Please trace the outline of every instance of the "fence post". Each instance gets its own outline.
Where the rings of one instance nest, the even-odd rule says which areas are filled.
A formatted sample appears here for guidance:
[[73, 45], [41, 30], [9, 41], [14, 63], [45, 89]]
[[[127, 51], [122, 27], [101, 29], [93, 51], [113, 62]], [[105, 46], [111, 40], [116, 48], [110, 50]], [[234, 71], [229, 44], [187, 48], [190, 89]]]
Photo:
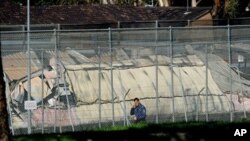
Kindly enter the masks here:
[[174, 86], [173, 82], [174, 84], [173, 80], [174, 82], [173, 77], [173, 52], [174, 54], [173, 49], [173, 41], [172, 36], [173, 36], [172, 32], [172, 28], [170, 25], [169, 29], [170, 33], [169, 31], [170, 41], [170, 47], [171, 61], [171, 66], [170, 64], [171, 70], [171, 90], [172, 104], [171, 110], [172, 114], [172, 122], [175, 122], [175, 110], [174, 112], [175, 107], [173, 106], [175, 106], [174, 101]]
[[61, 27], [61, 25], [59, 24], [57, 24], [57, 30], [60, 31]]
[[24, 34], [25, 32], [25, 25], [22, 25], [22, 30]]
[[42, 48], [41, 57], [42, 71], [42, 134], [44, 134], [44, 99], [43, 101], [44, 97], [44, 67], [43, 69], [44, 65], [44, 51]]
[[99, 108], [99, 128], [101, 128], [101, 80], [102, 76], [101, 67], [101, 53], [100, 46], [98, 46], [98, 71], [99, 71], [98, 75], [99, 73], [98, 78], [98, 86], [99, 94], [98, 98]]
[[188, 23], [188, 27], [190, 27], [190, 20], [188, 18], [187, 23]]
[[[69, 103], [69, 99], [67, 94], [66, 94], [67, 108], [69, 118], [72, 129], [72, 133], [73, 132], [75, 131], [72, 119], [71, 107]], [[67, 90], [66, 83], [66, 78], [64, 74], [63, 75], [64, 88], [65, 92]], [[60, 127], [60, 134], [62, 132]], [[61, 128], [61, 125], [60, 126]]]
[[[27, 51], [28, 55], [27, 64], [27, 71], [28, 75], [27, 73], [28, 77], [27, 75], [28, 81], [28, 101], [32, 100], [31, 99], [31, 60], [32, 56], [31, 58], [30, 45], [30, 7], [29, 5], [30, 1], [28, 0], [27, 5]], [[28, 110], [28, 134], [31, 134], [31, 128], [32, 124], [31, 119], [31, 110]]]
[[205, 76], [206, 74], [205, 79], [205, 85], [206, 89], [205, 87], [206, 91], [206, 120], [208, 123], [208, 48], [206, 43], [206, 52], [205, 52], [206, 54], [205, 58], [206, 56], [205, 61]]
[[[56, 61], [55, 60], [56, 64], [56, 71], [55, 69], [56, 73], [56, 87], [57, 91], [59, 87], [59, 82], [58, 69], [57, 64], [58, 66], [58, 57], [57, 42], [57, 31], [56, 29], [52, 30], [54, 31], [55, 41], [54, 39], [54, 44], [55, 48], [54, 49], [55, 53], [55, 57]], [[54, 111], [55, 114], [54, 133], [56, 133], [57, 119], [57, 102], [55, 102], [54, 109], [55, 113]], [[56, 99], [60, 99], [58, 98], [60, 97], [56, 98]], [[56, 95], [58, 95], [57, 93]], [[61, 129], [60, 130], [61, 132]]]
[[242, 83], [243, 83], [241, 78], [240, 73], [239, 67], [237, 67], [238, 77], [241, 89], [241, 95], [243, 96], [243, 100], [242, 105], [243, 103], [243, 108], [244, 118], [247, 118], [245, 105], [244, 100], [243, 88]]
[[197, 94], [196, 105], [196, 121], [200, 120], [199, 119], [199, 102], [200, 100], [199, 93]]
[[121, 24], [119, 20], [117, 23], [118, 35], [117, 33], [118, 38], [117, 36], [117, 42], [119, 46], [120, 44], [120, 32]]
[[112, 104], [112, 124], [114, 127], [115, 123], [115, 119], [114, 106], [114, 96], [113, 81], [113, 54], [112, 39], [112, 32], [111, 28], [108, 28], [109, 32], [109, 41], [110, 57], [110, 72], [111, 82], [110, 86], [111, 84], [111, 88]]
[[159, 92], [158, 87], [159, 89], [158, 84], [158, 69], [159, 71], [158, 64], [158, 22], [156, 19], [155, 26], [156, 31], [155, 38], [155, 45], [156, 43], [155, 52], [155, 58], [156, 56], [155, 60], [156, 66], [155, 70], [156, 68], [155, 72], [156, 70], [155, 76], [156, 74], [156, 81], [155, 79], [156, 89], [155, 87], [156, 91], [156, 123], [160, 122], [159, 121], [159, 102], [158, 104], [159, 100]]
[[185, 92], [182, 80], [182, 75], [180, 71], [180, 69], [178, 66], [179, 75], [179, 79], [178, 77], [179, 82], [181, 85], [182, 90], [182, 94], [184, 102], [184, 111], [185, 121], [188, 122], [187, 112], [188, 106]]
[[232, 54], [231, 47], [231, 32], [230, 25], [227, 25], [227, 31], [228, 37], [227, 35], [228, 39], [227, 37], [228, 47], [228, 61], [229, 65], [230, 81], [230, 122], [234, 121], [233, 120], [233, 107], [232, 94], [232, 90], [233, 92], [232, 87], [232, 74], [231, 70], [232, 72], [231, 67], [232, 58], [231, 54], [232, 56], [231, 52]]

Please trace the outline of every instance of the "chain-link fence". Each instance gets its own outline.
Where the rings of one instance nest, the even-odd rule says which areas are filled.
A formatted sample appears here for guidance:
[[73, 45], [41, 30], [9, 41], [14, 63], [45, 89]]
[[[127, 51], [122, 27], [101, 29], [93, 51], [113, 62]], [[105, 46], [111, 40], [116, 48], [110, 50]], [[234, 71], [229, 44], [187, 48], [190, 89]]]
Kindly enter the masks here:
[[[137, 21], [122, 21], [110, 22], [98, 24], [91, 24], [85, 23], [77, 24], [71, 25], [73, 24], [52, 24], [54, 23], [48, 24], [34, 24], [30, 25], [30, 30], [54, 30], [52, 29], [62, 30], [91, 29], [95, 29], [120, 28], [143, 28], [168, 27], [183, 27], [204, 26], [216, 26], [237, 25], [250, 25], [250, 18], [244, 17], [243, 18], [227, 19], [207, 19], [191, 20], [165, 20]], [[0, 31], [26, 31], [27, 29], [27, 25], [1, 25], [0, 23]]]
[[[146, 122], [155, 123], [185, 121], [237, 121], [249, 116], [250, 109], [249, 52], [250, 54], [249, 26], [191, 27], [173, 27], [161, 28], [157, 26], [153, 28], [131, 28], [87, 30], [58, 30], [58, 29], [43, 31], [34, 30], [29, 33], [21, 31], [1, 31], [1, 46], [2, 58], [6, 87], [6, 96], [8, 101], [9, 123], [12, 135], [36, 133], [48, 133], [55, 132], [60, 133], [68, 131], [77, 131], [119, 125], [127, 126], [133, 122], [130, 112], [135, 97], [139, 98], [141, 103], [146, 107], [147, 113]], [[28, 33], [31, 40], [26, 40]]]

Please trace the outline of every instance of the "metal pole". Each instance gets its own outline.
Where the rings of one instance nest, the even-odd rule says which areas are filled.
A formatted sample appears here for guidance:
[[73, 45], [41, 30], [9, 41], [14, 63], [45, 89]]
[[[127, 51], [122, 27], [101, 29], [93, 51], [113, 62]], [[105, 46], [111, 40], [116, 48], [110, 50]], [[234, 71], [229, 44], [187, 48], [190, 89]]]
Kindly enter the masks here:
[[42, 50], [41, 56], [42, 70], [42, 134], [44, 134], [44, 70], [43, 65], [44, 67], [44, 60], [43, 62], [44, 58], [44, 50]]
[[159, 70], [158, 63], [158, 21], [156, 20], [155, 24], [156, 28], [155, 41], [156, 45], [155, 50], [155, 55], [156, 59], [155, 61], [156, 65], [155, 72], [156, 70], [155, 76], [156, 74], [156, 81], [155, 79], [156, 83], [155, 81], [156, 87], [156, 123], [160, 122], [159, 121], [159, 92], [158, 88], [159, 90], [158, 83], [158, 74]]
[[120, 45], [120, 29], [121, 25], [120, 21], [118, 21], [117, 26], [118, 29], [117, 40], [118, 45]]
[[127, 109], [126, 103], [125, 99], [126, 101], [126, 95], [124, 95], [123, 98], [124, 110], [123, 108], [125, 115], [125, 121], [127, 122], [125, 122], [127, 126], [130, 124], [128, 117], [128, 114], [126, 109]]
[[205, 60], [206, 64], [204, 65], [206, 65], [205, 69], [205, 73], [206, 77], [205, 79], [206, 83], [205, 81], [206, 89], [206, 120], [208, 123], [208, 48], [206, 43], [206, 59]]
[[[54, 43], [55, 47], [55, 53], [56, 65], [55, 63], [56, 67], [55, 68], [57, 69], [55, 70], [56, 72], [56, 93], [57, 93], [58, 93], [59, 85], [59, 79], [58, 64], [58, 59], [57, 44], [57, 36], [56, 29], [54, 29], [55, 36], [56, 40], [55, 38], [55, 45]], [[54, 133], [56, 133], [57, 119], [57, 102], [55, 102], [54, 109], [55, 113], [54, 111], [55, 114]], [[60, 98], [58, 97], [55, 99], [57, 100]], [[58, 94], [55, 94], [57, 95], [58, 95]]]
[[189, 0], [187, 0], [186, 11], [184, 14], [186, 15], [191, 13], [189, 10]]
[[[59, 86], [60, 80], [59, 81], [60, 77], [62, 79], [65, 79], [62, 77], [66, 76], [62, 73], [60, 72], [62, 72], [62, 68], [63, 68], [60, 62], [59, 58], [60, 58], [58, 50], [59, 37], [58, 34], [59, 33], [56, 27], [55, 30], [55, 35], [56, 39], [55, 37], [56, 45], [56, 61], [57, 75], [58, 73], [57, 77], [58, 79], [57, 83], [58, 81], [57, 85], [58, 83], [57, 88], [57, 93], [59, 93]], [[63, 117], [61, 115], [61, 109], [62, 111], [60, 104], [58, 107], [58, 116], [59, 114], [58, 118], [60, 119], [61, 122], [61, 120]], [[62, 133], [62, 128], [61, 123], [60, 121], [59, 123], [59, 132]], [[60, 101], [61, 99], [60, 94], [58, 94], [57, 101], [58, 99], [58, 103], [62, 103]], [[67, 94], [66, 96], [66, 102], [67, 100]], [[71, 120], [71, 116], [70, 119], [70, 121], [72, 124]], [[67, 108], [68, 110], [68, 107]]]
[[199, 93], [197, 94], [196, 105], [196, 121], [200, 120], [199, 119], [199, 100], [200, 96], [199, 98]]
[[184, 86], [183, 85], [182, 81], [182, 77], [179, 66], [178, 68], [179, 72], [179, 79], [178, 77], [179, 82], [181, 85], [182, 90], [182, 94], [185, 106], [184, 104], [184, 111], [185, 121], [187, 122], [188, 121], [187, 112], [188, 107], [187, 100], [185, 94]]
[[240, 75], [241, 71], [240, 73], [239, 67], [234, 66], [235, 69], [237, 69], [238, 80], [240, 84], [241, 90], [241, 94], [243, 97], [243, 103], [242, 107], [243, 105], [242, 109], [243, 107], [244, 118], [246, 118], [247, 117], [246, 112], [244, 101], [243, 88], [242, 83], [243, 83]]
[[[28, 101], [32, 100], [31, 99], [31, 60], [30, 45], [30, 0], [27, 0], [27, 46], [28, 58], [27, 62], [28, 60], [27, 64], [28, 63], [27, 67], [28, 79]], [[32, 127], [31, 123], [32, 125], [31, 120], [31, 110], [28, 110], [28, 134], [31, 134], [31, 125]]]
[[124, 122], [124, 126], [128, 125], [127, 124], [126, 117], [127, 116], [126, 109], [125, 96], [124, 94], [122, 97], [123, 106], [121, 106], [121, 107], [123, 111], [124, 117], [123, 118]]
[[242, 82], [240, 74], [240, 72], [239, 68], [237, 68], [238, 72], [238, 75], [241, 88], [241, 94], [243, 97], [243, 106], [244, 118], [247, 118], [245, 105], [244, 100], [243, 89]]
[[233, 120], [233, 107], [232, 92], [232, 75], [231, 64], [232, 60], [230, 59], [232, 59], [231, 54], [232, 53], [231, 50], [231, 32], [230, 25], [227, 26], [228, 32], [228, 58], [229, 56], [228, 60], [229, 66], [230, 80], [230, 122], [234, 121]]
[[[123, 116], [124, 122], [124, 126], [129, 125], [129, 122], [127, 114], [127, 110], [125, 109], [127, 109], [126, 104], [126, 96], [130, 90], [127, 91], [127, 93], [124, 93], [123, 92], [125, 92], [125, 88], [122, 86], [122, 94], [123, 94], [122, 99], [122, 104], [120, 104], [123, 111], [124, 117]], [[121, 77], [120, 76], [121, 76], [119, 71], [119, 81], [120, 79], [121, 81]]]
[[175, 107], [174, 100], [174, 86], [173, 82], [174, 84], [173, 80], [174, 82], [173, 73], [173, 52], [174, 54], [173, 49], [173, 42], [172, 35], [173, 37], [172, 32], [172, 28], [171, 26], [169, 27], [170, 33], [169, 31], [170, 41], [170, 47], [171, 61], [171, 89], [172, 103], [171, 111], [172, 113], [172, 122], [175, 122], [175, 113], [174, 108], [175, 110], [174, 105]]
[[[59, 63], [58, 62], [59, 58], [58, 49], [59, 39], [59, 35], [58, 35], [60, 31], [61, 27], [60, 24], [57, 24], [57, 28], [55, 28], [55, 34], [56, 40], [55, 38], [56, 44], [56, 49], [55, 47], [56, 51], [56, 62], [57, 68], [56, 66], [57, 70], [58, 75], [59, 74], [62, 72], [58, 72]], [[58, 109], [59, 115], [59, 117], [62, 118], [61, 113], [61, 108], [60, 105]], [[72, 124], [72, 129], [74, 132], [74, 127], [72, 123], [72, 120], [71, 114], [69, 114], [71, 124]], [[62, 129], [61, 122], [59, 122], [59, 129], [60, 133], [62, 133]], [[58, 92], [59, 90], [59, 78], [58, 78], [57, 85], [58, 83], [57, 87]], [[60, 96], [58, 96], [58, 103], [60, 103]], [[66, 100], [68, 104], [68, 97], [66, 94]], [[68, 113], [72, 112], [68, 110]], [[64, 77], [65, 79], [65, 76], [63, 73]], [[61, 64], [60, 67], [62, 67]], [[58, 77], [61, 77], [59, 76]], [[64, 81], [65, 83], [65, 80]]]
[[[130, 90], [129, 88], [126, 93], [123, 93], [124, 92], [127, 90], [125, 88], [122, 84], [122, 82], [120, 82], [121, 87], [122, 91], [123, 96], [122, 97], [123, 103], [123, 107], [121, 104], [122, 111], [123, 109], [124, 117], [124, 126], [131, 124], [130, 123], [129, 119], [128, 118], [127, 110], [126, 101], [126, 96], [129, 94]], [[122, 80], [120, 70], [119, 73], [118, 79], [121, 80]]]
[[22, 32], [24, 37], [23, 40], [22, 49], [24, 52], [28, 49], [26, 47], [27, 45], [27, 33], [25, 27], [25, 25], [22, 25]]
[[[64, 84], [64, 91], [66, 91], [65, 93], [66, 93], [67, 108], [68, 114], [70, 121], [70, 122], [72, 129], [73, 133], [75, 131], [72, 119], [71, 108], [69, 102], [69, 98], [68, 97], [66, 83], [66, 78], [64, 74], [63, 73], [64, 82], [63, 80]], [[61, 131], [60, 132], [61, 134]]]
[[22, 30], [24, 34], [25, 32], [25, 25], [22, 25]]
[[114, 127], [115, 123], [115, 119], [114, 106], [114, 96], [113, 81], [113, 63], [112, 65], [113, 61], [113, 55], [112, 40], [112, 32], [110, 27], [109, 29], [109, 42], [110, 56], [110, 72], [111, 78], [111, 82], [110, 86], [111, 84], [111, 89], [112, 103], [112, 124]]
[[61, 28], [60, 24], [57, 24], [57, 29], [59, 32]]
[[242, 83], [243, 83], [241, 79], [239, 67], [235, 67], [237, 70], [238, 76], [238, 80], [240, 84], [241, 90], [241, 94], [243, 97], [243, 103], [242, 101], [243, 105], [242, 104], [243, 107], [244, 118], [246, 118], [247, 117], [246, 112], [246, 110], [244, 102], [243, 88]]
[[98, 48], [98, 69], [99, 73], [97, 74], [99, 74], [98, 79], [98, 86], [99, 94], [98, 98], [99, 108], [99, 128], [101, 128], [101, 80], [102, 76], [101, 67], [101, 51], [99, 45]]

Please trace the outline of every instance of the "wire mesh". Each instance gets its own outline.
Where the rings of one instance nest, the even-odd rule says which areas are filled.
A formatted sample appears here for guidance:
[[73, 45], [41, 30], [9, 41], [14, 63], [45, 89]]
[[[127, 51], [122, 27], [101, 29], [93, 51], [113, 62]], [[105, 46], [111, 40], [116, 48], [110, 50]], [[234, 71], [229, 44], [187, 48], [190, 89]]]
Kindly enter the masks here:
[[[3, 66], [7, 91], [10, 127], [13, 135], [28, 134], [28, 129], [27, 119], [31, 118], [31, 133], [58, 133], [109, 127], [119, 125], [125, 126], [133, 124], [133, 118], [130, 114], [130, 109], [134, 103], [133, 99], [137, 96], [146, 108], [147, 115], [146, 122], [155, 123], [185, 121], [222, 121], [241, 120], [248, 117], [250, 104], [249, 93], [249, 45], [248, 34], [249, 26], [193, 27], [160, 27], [156, 22], [154, 27], [150, 28], [120, 29], [76, 30], [60, 30], [56, 29], [44, 31], [31, 31], [30, 35], [31, 59], [31, 66], [27, 66], [27, 39], [26, 32], [1, 31], [1, 46]], [[31, 67], [31, 98], [37, 105], [29, 118], [24, 104], [27, 99], [27, 67]]]

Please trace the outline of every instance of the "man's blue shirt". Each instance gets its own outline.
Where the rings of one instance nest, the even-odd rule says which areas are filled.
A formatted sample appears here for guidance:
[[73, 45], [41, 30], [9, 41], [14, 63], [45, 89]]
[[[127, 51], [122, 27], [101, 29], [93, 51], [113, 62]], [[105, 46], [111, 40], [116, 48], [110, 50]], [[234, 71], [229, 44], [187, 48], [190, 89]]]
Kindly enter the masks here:
[[144, 105], [140, 104], [138, 106], [132, 109], [131, 110], [131, 115], [135, 114], [134, 115], [136, 116], [137, 120], [141, 120], [146, 118], [146, 109]]

